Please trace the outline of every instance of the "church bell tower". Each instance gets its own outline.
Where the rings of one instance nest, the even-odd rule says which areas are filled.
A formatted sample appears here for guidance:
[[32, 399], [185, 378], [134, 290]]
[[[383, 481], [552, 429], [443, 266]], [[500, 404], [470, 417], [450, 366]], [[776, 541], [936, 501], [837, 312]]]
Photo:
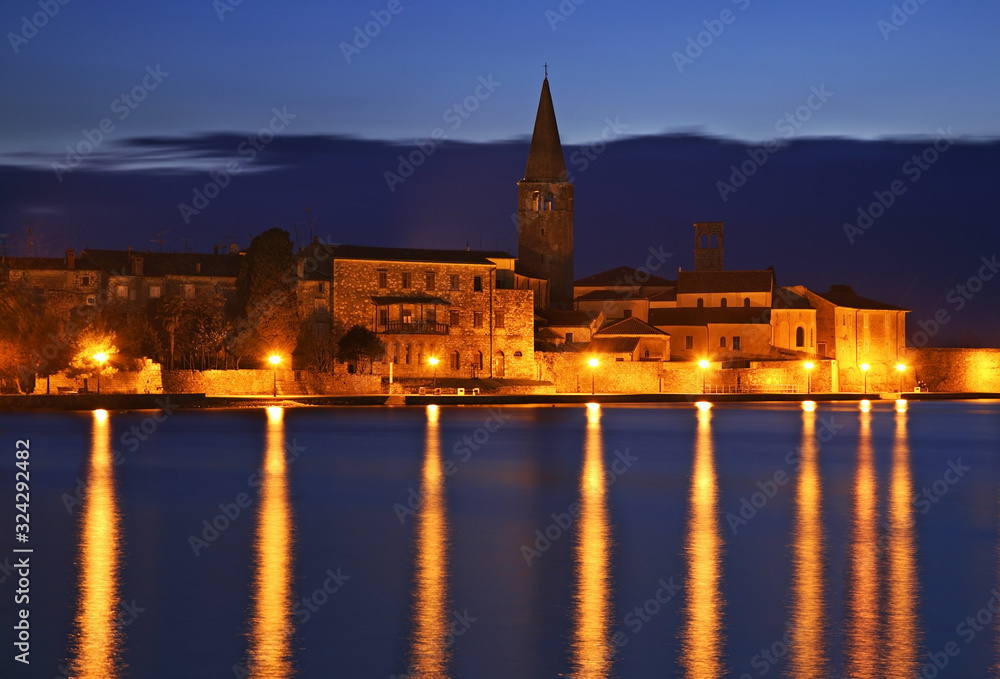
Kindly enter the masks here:
[[524, 178], [518, 184], [518, 259], [528, 268], [549, 279], [550, 306], [559, 309], [573, 309], [574, 257], [574, 186], [569, 183], [547, 76], [543, 82]]

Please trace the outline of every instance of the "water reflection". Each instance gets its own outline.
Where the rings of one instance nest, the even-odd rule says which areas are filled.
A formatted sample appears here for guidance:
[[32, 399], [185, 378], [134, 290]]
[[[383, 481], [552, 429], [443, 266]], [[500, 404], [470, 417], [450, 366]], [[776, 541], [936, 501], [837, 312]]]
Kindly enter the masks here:
[[801, 465], [798, 476], [796, 498], [795, 534], [793, 552], [794, 574], [792, 614], [792, 641], [790, 663], [791, 676], [797, 679], [824, 679], [827, 675], [825, 600], [826, 586], [824, 576], [824, 538], [822, 518], [822, 491], [818, 466], [818, 454], [815, 429], [816, 414], [813, 408], [804, 408], [801, 449]]
[[723, 638], [723, 603], [720, 592], [722, 542], [720, 532], [715, 465], [711, 429], [711, 410], [700, 408], [697, 414], [698, 420], [690, 494], [690, 513], [686, 551], [688, 563], [687, 596], [684, 627], [682, 631], [682, 660], [687, 676], [693, 679], [712, 679], [723, 676], [725, 672], [721, 657]]
[[113, 679], [122, 673], [121, 651], [123, 639], [117, 619], [119, 603], [119, 577], [121, 566], [121, 532], [111, 444], [111, 435], [107, 412], [99, 409], [94, 415], [87, 485], [80, 522], [78, 568], [80, 579], [73, 649], [74, 658], [71, 662], [72, 676], [78, 679]]
[[249, 636], [251, 676], [255, 678], [282, 679], [293, 675], [291, 642], [293, 633], [291, 609], [293, 568], [292, 551], [294, 536], [293, 520], [288, 496], [287, 467], [284, 449], [284, 432], [283, 409], [275, 407], [267, 408], [267, 422], [266, 443], [255, 543], [256, 569], [253, 596], [253, 611]]
[[422, 504], [416, 519], [416, 550], [413, 636], [411, 647], [412, 676], [422, 679], [444, 679], [448, 678], [449, 646], [448, 589], [448, 526], [444, 494], [444, 477], [442, 465], [438, 416], [438, 406], [430, 405], [427, 410], [424, 463], [422, 473]]
[[580, 506], [579, 529], [576, 547], [577, 583], [574, 639], [573, 644], [574, 679], [602, 679], [609, 676], [612, 664], [612, 647], [609, 642], [611, 586], [609, 571], [610, 555], [610, 531], [606, 497], [606, 481], [599, 407], [588, 407], [583, 467], [580, 482]]
[[879, 659], [882, 655], [879, 640], [879, 600], [877, 510], [877, 482], [871, 437], [871, 412], [863, 409], [859, 415], [860, 425], [856, 473], [853, 497], [854, 515], [851, 544], [851, 580], [849, 584], [847, 656], [848, 678], [879, 678]]
[[917, 616], [918, 590], [913, 505], [914, 492], [910, 471], [910, 453], [907, 426], [907, 415], [905, 409], [896, 411], [896, 423], [889, 505], [887, 622], [888, 626], [886, 638], [887, 647], [885, 675], [890, 678], [909, 679], [918, 675], [918, 621]]

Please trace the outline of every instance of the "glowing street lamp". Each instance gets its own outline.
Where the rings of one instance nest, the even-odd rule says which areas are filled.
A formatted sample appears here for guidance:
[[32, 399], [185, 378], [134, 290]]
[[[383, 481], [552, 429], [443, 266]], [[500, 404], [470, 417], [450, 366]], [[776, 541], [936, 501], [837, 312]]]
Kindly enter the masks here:
[[269, 358], [270, 363], [272, 364], [273, 380], [273, 397], [277, 397], [276, 376], [276, 370], [282, 359], [280, 355], [271, 355]]
[[870, 364], [864, 363], [860, 367], [864, 376], [864, 393], [867, 394], [867, 373], [870, 368]]
[[807, 373], [807, 394], [811, 394], [811, 372], [815, 366], [813, 362], [807, 362], [803, 365]]
[[902, 394], [902, 384], [903, 374], [906, 369], [906, 365], [901, 363], [897, 364], [896, 368], [899, 373], [899, 380], [898, 391]]
[[710, 366], [710, 362], [704, 359], [699, 361], [699, 366], [703, 371], [703, 393], [706, 393], [706, 382], [707, 370]]
[[598, 358], [590, 358], [588, 364], [592, 370], [592, 395], [596, 394], [595, 393], [595, 379], [596, 369], [599, 364]]
[[107, 353], [102, 351], [97, 353], [92, 357], [94, 361], [98, 363], [97, 380], [97, 393], [100, 394], [100, 378], [104, 363], [109, 359]]
[[428, 362], [433, 366], [434, 372], [433, 382], [433, 386], [436, 390], [436, 376], [437, 366], [439, 362], [439, 359], [435, 357], [429, 357]]

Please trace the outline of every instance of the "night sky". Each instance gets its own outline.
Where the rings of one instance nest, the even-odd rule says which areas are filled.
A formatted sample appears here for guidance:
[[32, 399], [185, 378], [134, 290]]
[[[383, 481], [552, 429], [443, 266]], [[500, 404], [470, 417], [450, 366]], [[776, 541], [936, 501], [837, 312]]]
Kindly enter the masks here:
[[[569, 169], [576, 184], [577, 275], [645, 261], [650, 247], [674, 254], [662, 275], [692, 266], [692, 221], [727, 221], [727, 268], [775, 267], [779, 283], [825, 290], [832, 283], [851, 283], [861, 294], [911, 308], [910, 333], [942, 308], [950, 315], [932, 343], [1000, 343], [1000, 280], [985, 279], [997, 247], [1000, 103], [998, 80], [1000, 6], [982, 1], [764, 3], [754, 0], [677, 3], [584, 1], [440, 3], [401, 0], [265, 3], [258, 0], [188, 0], [148, 3], [10, 0], [0, 8], [0, 93], [0, 225], [10, 254], [60, 255], [65, 248], [100, 247], [208, 251], [231, 238], [246, 247], [251, 234], [282, 225], [304, 242], [311, 233], [345, 243], [516, 249], [516, 231], [510, 221], [546, 62]], [[878, 215], [860, 232], [844, 227], [866, 223], [859, 209]], [[421, 159], [410, 177], [399, 156]], [[744, 185], [732, 167], [753, 169]], [[197, 191], [219, 194], [198, 207]]]

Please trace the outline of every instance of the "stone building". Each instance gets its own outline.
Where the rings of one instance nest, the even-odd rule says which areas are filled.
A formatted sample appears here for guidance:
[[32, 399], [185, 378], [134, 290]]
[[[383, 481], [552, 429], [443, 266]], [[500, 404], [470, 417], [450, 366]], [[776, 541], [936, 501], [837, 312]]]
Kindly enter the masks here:
[[99, 292], [104, 289], [104, 275], [88, 257], [77, 258], [74, 250], [66, 250], [65, 258], [33, 257], [5, 257], [0, 264], [0, 279], [6, 284], [25, 288], [36, 302], [43, 302], [55, 313], [67, 315], [75, 308], [97, 305]]
[[552, 307], [571, 310], [573, 304], [574, 238], [574, 186], [569, 183], [547, 77], [543, 82], [524, 178], [518, 184], [518, 262], [548, 281], [549, 302]]
[[[314, 285], [327, 281], [328, 305], [332, 318], [349, 327], [360, 324], [376, 333], [387, 347], [385, 363], [392, 363], [394, 377], [428, 377], [432, 375], [458, 377], [531, 378], [535, 375], [534, 356], [534, 291], [515, 288], [515, 259], [503, 252], [395, 248], [316, 244], [306, 248], [300, 256], [319, 263], [308, 277]], [[439, 361], [436, 367], [428, 360], [433, 357]]]
[[599, 330], [584, 350], [585, 354], [596, 357], [600, 360], [623, 361], [668, 361], [670, 357], [670, 335], [637, 318], [632, 317], [610, 324]]

